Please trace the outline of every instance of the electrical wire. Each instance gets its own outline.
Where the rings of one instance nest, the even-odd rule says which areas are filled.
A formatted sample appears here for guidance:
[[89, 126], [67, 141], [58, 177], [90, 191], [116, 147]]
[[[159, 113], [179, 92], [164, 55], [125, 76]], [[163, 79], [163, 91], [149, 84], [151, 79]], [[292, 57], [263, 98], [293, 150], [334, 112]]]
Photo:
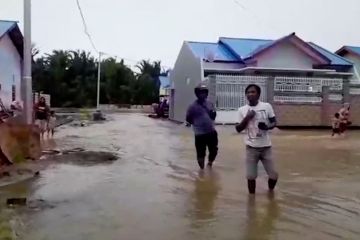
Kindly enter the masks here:
[[82, 21], [84, 29], [84, 32], [87, 36], [90, 42], [90, 43], [95, 51], [95, 52], [99, 53], [99, 51], [98, 51], [92, 38], [90, 33], [89, 33], [85, 18], [80, 4], [79, 0], [76, 0], [77, 5]]

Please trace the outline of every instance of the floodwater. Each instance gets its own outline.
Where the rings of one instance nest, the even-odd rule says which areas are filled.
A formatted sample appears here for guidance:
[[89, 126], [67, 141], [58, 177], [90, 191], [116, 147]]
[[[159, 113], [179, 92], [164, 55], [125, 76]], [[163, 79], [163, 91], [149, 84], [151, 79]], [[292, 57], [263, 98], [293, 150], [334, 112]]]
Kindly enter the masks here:
[[267, 194], [267, 180], [264, 170], [260, 167], [256, 197], [248, 197], [244, 165], [244, 147], [241, 135], [235, 134], [233, 126], [218, 127], [220, 143], [220, 153], [212, 171], [208, 169], [202, 174], [198, 172], [191, 129], [166, 121], [151, 119], [141, 115], [111, 115], [114, 120], [104, 123], [82, 128], [64, 127], [56, 136], [56, 140], [45, 143], [50, 146], [55, 145], [59, 148], [66, 148], [82, 147], [88, 150], [117, 152], [120, 159], [112, 164], [96, 165], [56, 164], [44, 171], [40, 178], [28, 185], [25, 195], [31, 199], [42, 199], [55, 206], [37, 211], [30, 212], [22, 216], [26, 229], [20, 239], [31, 240], [61, 240], [65, 239], [84, 240], [104, 239], [109, 240], [132, 240], [147, 239], [151, 240], [218, 239], [224, 240], [273, 239], [360, 239], [360, 132], [351, 131], [345, 139], [331, 139], [329, 131], [284, 131], [276, 130], [273, 134], [274, 153], [280, 179], [274, 196]]

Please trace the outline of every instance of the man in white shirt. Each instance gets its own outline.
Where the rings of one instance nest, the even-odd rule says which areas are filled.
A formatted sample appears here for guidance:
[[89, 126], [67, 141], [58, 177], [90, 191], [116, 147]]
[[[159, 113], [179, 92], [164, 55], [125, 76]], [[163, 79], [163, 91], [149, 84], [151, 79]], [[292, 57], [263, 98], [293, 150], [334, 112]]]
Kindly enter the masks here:
[[269, 191], [273, 191], [277, 182], [278, 177], [278, 173], [275, 171], [272, 156], [271, 140], [268, 131], [276, 127], [276, 118], [272, 106], [268, 103], [259, 101], [261, 89], [258, 85], [251, 84], [246, 87], [245, 93], [248, 100], [248, 104], [240, 108], [239, 109], [239, 123], [236, 127], [237, 132], [241, 132], [246, 129], [246, 133], [244, 139], [246, 146], [246, 165], [249, 194], [255, 194], [258, 162], [261, 161], [269, 177], [268, 182]]

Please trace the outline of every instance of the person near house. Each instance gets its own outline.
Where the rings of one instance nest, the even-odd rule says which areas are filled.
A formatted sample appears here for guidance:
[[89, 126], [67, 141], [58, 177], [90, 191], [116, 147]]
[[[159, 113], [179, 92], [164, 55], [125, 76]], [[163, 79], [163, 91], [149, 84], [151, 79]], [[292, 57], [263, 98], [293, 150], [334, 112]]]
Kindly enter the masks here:
[[216, 111], [213, 103], [207, 100], [208, 95], [209, 91], [206, 85], [200, 83], [195, 89], [195, 94], [197, 99], [190, 105], [187, 111], [186, 118], [187, 126], [192, 125], [195, 136], [195, 144], [197, 155], [197, 160], [200, 168], [204, 169], [205, 165], [206, 149], [208, 148], [209, 153], [208, 158], [208, 166], [212, 167], [214, 161], [215, 161], [218, 151], [218, 136], [217, 132], [215, 128]]
[[341, 122], [340, 115], [339, 113], [335, 113], [334, 118], [332, 120], [332, 136], [335, 136], [337, 133], [337, 135], [341, 135], [340, 126]]
[[20, 101], [15, 100], [15, 101], [12, 102], [10, 106], [10, 110], [13, 112], [13, 116], [15, 117], [21, 115], [21, 114], [23, 110], [23, 109], [22, 105]]
[[339, 113], [335, 113], [333, 118], [332, 121], [332, 135], [331, 135], [332, 137], [336, 135], [341, 135], [340, 125], [341, 123], [340, 115]]
[[255, 194], [257, 173], [258, 169], [258, 162], [261, 161], [268, 176], [268, 186], [270, 191], [273, 191], [276, 185], [278, 178], [278, 174], [275, 169], [274, 166], [272, 154], [272, 144], [268, 131], [276, 127], [276, 118], [272, 106], [268, 103], [260, 101], [261, 89], [258, 85], [251, 84], [246, 87], [245, 93], [248, 101], [248, 104], [239, 108], [239, 124], [236, 125], [236, 129], [239, 133], [246, 129], [245, 139], [244, 137], [246, 148], [246, 168], [249, 194]]
[[346, 132], [348, 126], [351, 125], [350, 116], [350, 104], [348, 103], [344, 103], [343, 107], [339, 110], [340, 120], [341, 120], [339, 128], [341, 133], [345, 133], [345, 130]]
[[47, 130], [48, 139], [50, 136], [51, 133], [51, 137], [54, 137], [54, 135], [56, 124], [56, 120], [55, 111], [50, 111], [50, 115], [48, 119]]
[[35, 125], [36, 125], [39, 127], [42, 139], [44, 136], [44, 134], [47, 129], [47, 125], [49, 114], [49, 108], [44, 97], [40, 97], [39, 101], [34, 106], [35, 121]]

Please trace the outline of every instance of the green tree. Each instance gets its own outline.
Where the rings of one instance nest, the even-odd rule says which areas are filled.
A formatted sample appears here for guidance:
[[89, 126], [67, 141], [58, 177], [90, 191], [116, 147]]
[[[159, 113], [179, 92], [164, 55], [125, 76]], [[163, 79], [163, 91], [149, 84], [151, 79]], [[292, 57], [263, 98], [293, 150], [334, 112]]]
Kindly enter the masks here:
[[[70, 51], [56, 50], [51, 53], [39, 57], [34, 61], [33, 68], [33, 89], [38, 92], [43, 92], [51, 95], [51, 105], [55, 107], [90, 107], [96, 105], [97, 85], [97, 76], [98, 64], [95, 58], [85, 51]], [[126, 65], [122, 59], [119, 63], [115, 58], [108, 58], [101, 61], [102, 67], [100, 89], [101, 96], [100, 103], [125, 104], [150, 104], [158, 100], [160, 83], [159, 76], [161, 73], [161, 62], [142, 61], [137, 65], [138, 73], [136, 74]], [[34, 53], [38, 53], [37, 49]]]

